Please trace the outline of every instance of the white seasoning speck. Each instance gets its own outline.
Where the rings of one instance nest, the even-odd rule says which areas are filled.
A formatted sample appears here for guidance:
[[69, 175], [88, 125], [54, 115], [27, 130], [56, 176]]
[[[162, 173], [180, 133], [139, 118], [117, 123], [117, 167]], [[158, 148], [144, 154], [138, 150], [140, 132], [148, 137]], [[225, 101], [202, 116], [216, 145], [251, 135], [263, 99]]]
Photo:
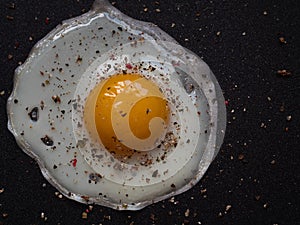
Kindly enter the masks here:
[[82, 219], [87, 219], [87, 214], [88, 213], [84, 212], [82, 214]]
[[225, 209], [226, 212], [230, 210], [232, 207], [231, 205], [227, 205]]
[[185, 217], [188, 217], [190, 212], [190, 210], [188, 208], [185, 212]]

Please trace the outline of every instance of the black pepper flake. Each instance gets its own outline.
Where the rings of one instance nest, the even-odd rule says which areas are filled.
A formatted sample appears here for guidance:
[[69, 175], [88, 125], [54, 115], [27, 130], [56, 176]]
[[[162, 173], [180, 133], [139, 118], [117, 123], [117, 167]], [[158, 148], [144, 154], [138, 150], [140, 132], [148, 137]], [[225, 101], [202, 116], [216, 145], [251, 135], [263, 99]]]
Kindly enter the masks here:
[[61, 110], [61, 113], [64, 114], [65, 114], [65, 110]]
[[175, 184], [173, 182], [171, 185], [171, 188], [176, 188]]
[[17, 104], [18, 102], [18, 100], [16, 99], [14, 99], [14, 103]]
[[82, 58], [78, 55], [77, 60], [76, 58], [76, 63], [79, 64], [82, 62]]
[[123, 118], [124, 117], [128, 114], [126, 112], [122, 112], [121, 110], [120, 114]]
[[46, 145], [49, 146], [53, 146], [54, 143], [53, 140], [46, 135], [45, 136], [41, 138], [42, 142]]
[[40, 104], [41, 111], [42, 110], [44, 109], [44, 101], [41, 101]]
[[158, 173], [158, 170], [155, 170], [152, 175], [152, 177], [157, 177]]
[[122, 27], [118, 27], [119, 32], [120, 31], [123, 31]]
[[151, 66], [150, 65], [148, 69], [152, 72], [156, 70], [156, 68]]
[[31, 120], [35, 122], [38, 120], [39, 112], [38, 111], [38, 107], [34, 107], [28, 114]]
[[53, 96], [52, 97], [53, 101], [56, 103], [61, 103], [61, 100], [59, 96], [55, 95]]
[[147, 107], [146, 112], [147, 116], [149, 113], [150, 112], [152, 111], [148, 108]]

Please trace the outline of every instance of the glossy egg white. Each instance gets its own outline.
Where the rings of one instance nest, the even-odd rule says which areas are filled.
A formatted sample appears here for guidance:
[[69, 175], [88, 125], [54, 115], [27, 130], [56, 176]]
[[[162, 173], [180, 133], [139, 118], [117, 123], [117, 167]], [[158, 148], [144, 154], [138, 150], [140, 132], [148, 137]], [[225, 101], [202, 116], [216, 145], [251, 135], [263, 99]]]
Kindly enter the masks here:
[[[14, 88], [7, 105], [9, 121], [8, 127], [15, 136], [20, 147], [38, 162], [43, 174], [48, 181], [67, 197], [85, 203], [94, 203], [120, 210], [137, 210], [153, 203], [183, 192], [189, 189], [199, 181], [216, 155], [222, 143], [225, 131], [226, 116], [223, 96], [216, 79], [207, 65], [195, 54], [177, 44], [175, 40], [154, 25], [134, 20], [121, 13], [106, 1], [98, 0], [88, 13], [63, 23], [36, 44], [25, 63], [16, 70]], [[95, 86], [103, 80], [118, 73], [132, 73], [131, 69], [125, 66], [139, 66], [138, 73], [152, 81], [161, 89], [169, 103], [172, 114], [167, 132], [172, 134], [172, 144], [165, 147], [163, 152], [159, 147], [146, 152], [138, 152], [129, 158], [116, 158], [105, 149], [96, 135], [91, 135], [83, 120], [83, 116], [86, 99]], [[156, 68], [148, 70], [144, 68]]]

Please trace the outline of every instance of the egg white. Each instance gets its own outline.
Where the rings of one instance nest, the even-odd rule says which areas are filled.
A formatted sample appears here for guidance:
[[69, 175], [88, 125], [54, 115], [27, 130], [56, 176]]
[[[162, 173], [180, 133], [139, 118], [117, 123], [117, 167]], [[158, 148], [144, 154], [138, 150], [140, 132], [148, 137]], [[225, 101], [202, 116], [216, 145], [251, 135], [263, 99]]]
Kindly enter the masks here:
[[[106, 12], [102, 12], [103, 8], [95, 6], [91, 11], [77, 18], [67, 21], [49, 34], [36, 45], [26, 62], [16, 70], [14, 89], [8, 101], [9, 128], [15, 136], [18, 143], [25, 152], [37, 160], [45, 177], [52, 184], [66, 196], [81, 202], [94, 203], [118, 209], [138, 209], [152, 203], [182, 192], [194, 185], [203, 175], [220, 145], [220, 139], [216, 147], [216, 141], [218, 110], [222, 110], [218, 104], [222, 96], [214, 77], [206, 64], [192, 53], [174, 43], [172, 38], [153, 25], [132, 20], [106, 4]], [[123, 162], [116, 160], [112, 161], [111, 155], [105, 150], [99, 141], [91, 139], [82, 120], [86, 97], [96, 84], [104, 79], [125, 69], [125, 61], [134, 65], [143, 62], [144, 67], [151, 66], [157, 68], [153, 71], [140, 70], [140, 73], [157, 84], [169, 100], [171, 111], [175, 113], [171, 118], [169, 130], [173, 132], [177, 139], [177, 145], [169, 149], [164, 160], [152, 161], [151, 165], [143, 166], [134, 161], [143, 161], [143, 157], [136, 156]], [[32, 121], [28, 115], [34, 107], [38, 107], [38, 121]], [[154, 158], [160, 155], [160, 151], [153, 149], [148, 156]], [[53, 141], [53, 145], [48, 145], [42, 140], [46, 137]], [[103, 158], [97, 158], [98, 151], [102, 152]], [[173, 125], [174, 121], [180, 125], [180, 129]], [[113, 53], [114, 60], [110, 59]]]

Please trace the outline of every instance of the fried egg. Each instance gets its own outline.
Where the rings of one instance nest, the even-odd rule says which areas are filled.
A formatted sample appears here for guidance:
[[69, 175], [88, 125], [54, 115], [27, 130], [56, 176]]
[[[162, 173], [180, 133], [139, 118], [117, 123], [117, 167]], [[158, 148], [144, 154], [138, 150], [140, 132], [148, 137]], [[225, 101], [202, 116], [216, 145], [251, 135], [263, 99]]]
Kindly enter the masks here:
[[38, 162], [43, 174], [48, 181], [67, 197], [85, 203], [94, 203], [120, 210], [136, 210], [190, 189], [199, 181], [218, 152], [224, 138], [226, 116], [223, 95], [216, 79], [209, 68], [198, 56], [177, 44], [175, 40], [154, 25], [134, 20], [121, 13], [105, 1], [96, 1], [92, 9], [87, 13], [77, 18], [66, 21], [37, 43], [26, 62], [16, 70], [14, 89], [8, 101], [9, 130], [14, 134], [20, 147]]

